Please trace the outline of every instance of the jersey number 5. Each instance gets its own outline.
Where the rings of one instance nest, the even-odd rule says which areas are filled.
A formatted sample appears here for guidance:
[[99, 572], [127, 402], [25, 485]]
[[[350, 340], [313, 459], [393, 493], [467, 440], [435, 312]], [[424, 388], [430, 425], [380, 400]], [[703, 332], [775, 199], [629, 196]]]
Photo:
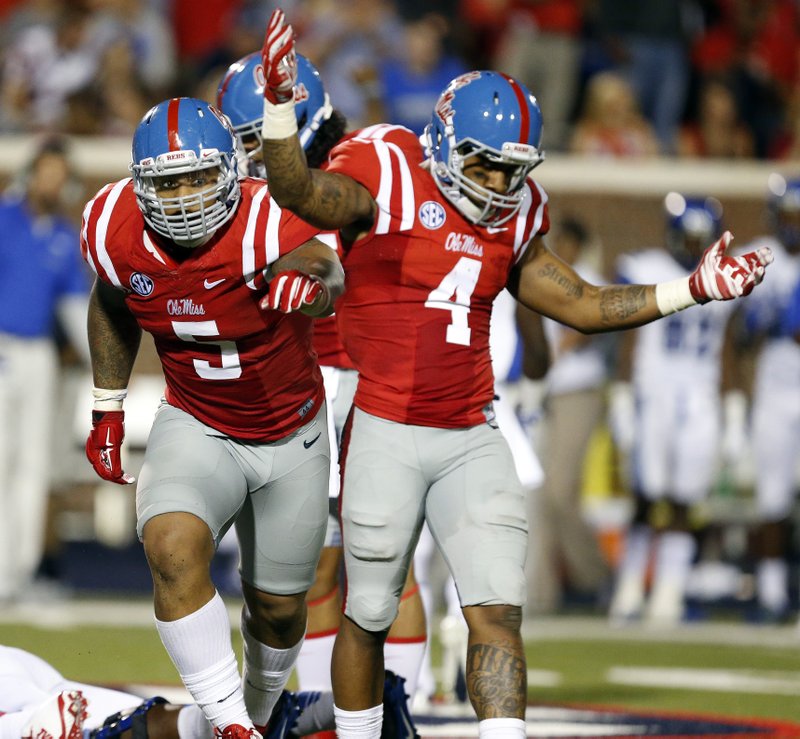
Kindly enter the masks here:
[[471, 330], [468, 324], [468, 315], [470, 311], [470, 300], [478, 280], [482, 265], [481, 261], [466, 257], [461, 257], [451, 271], [443, 278], [438, 287], [431, 291], [424, 307], [448, 310], [451, 312], [451, 321], [447, 328], [446, 337], [446, 342], [466, 346], [470, 345]]
[[[205, 337], [215, 337], [220, 335], [215, 321], [172, 321], [172, 327], [176, 334], [181, 340], [202, 345], [218, 345], [221, 352], [221, 366], [212, 366], [210, 362], [204, 359], [194, 358], [193, 363], [196, 372], [202, 379], [217, 380], [230, 380], [239, 378], [242, 373], [240, 361], [235, 342], [227, 340], [205, 340]], [[197, 337], [203, 337], [204, 341], [198, 341]]]

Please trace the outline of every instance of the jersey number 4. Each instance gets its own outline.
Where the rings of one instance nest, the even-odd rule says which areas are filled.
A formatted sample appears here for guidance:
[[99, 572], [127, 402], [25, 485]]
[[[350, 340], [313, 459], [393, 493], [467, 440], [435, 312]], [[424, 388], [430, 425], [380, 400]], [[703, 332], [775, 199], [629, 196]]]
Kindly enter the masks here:
[[471, 331], [468, 322], [468, 315], [470, 311], [470, 300], [478, 280], [482, 265], [480, 261], [466, 257], [461, 257], [451, 271], [443, 278], [438, 287], [431, 291], [424, 307], [448, 310], [451, 312], [451, 321], [447, 328], [446, 337], [446, 342], [466, 346], [470, 345]]
[[[227, 340], [212, 340], [205, 337], [218, 337], [219, 333], [216, 321], [172, 321], [172, 327], [176, 334], [181, 340], [206, 346], [211, 345], [216, 345], [220, 348], [221, 356], [221, 366], [213, 366], [208, 360], [196, 358], [193, 359], [194, 369], [201, 378], [212, 380], [230, 380], [239, 378], [242, 373], [240, 360], [235, 342]], [[197, 339], [202, 336], [202, 341]]]

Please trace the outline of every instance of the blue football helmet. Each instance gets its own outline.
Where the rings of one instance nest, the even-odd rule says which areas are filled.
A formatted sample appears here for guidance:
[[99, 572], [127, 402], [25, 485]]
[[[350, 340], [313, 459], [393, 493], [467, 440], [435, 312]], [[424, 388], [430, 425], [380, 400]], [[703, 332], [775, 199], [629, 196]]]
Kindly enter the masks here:
[[[521, 84], [509, 76], [494, 71], [474, 71], [459, 76], [450, 82], [438, 99], [431, 120], [421, 137], [430, 161], [431, 172], [441, 192], [470, 220], [479, 225], [497, 226], [512, 218], [519, 208], [524, 194], [523, 185], [529, 173], [545, 159], [541, 149], [542, 115], [535, 97]], [[510, 173], [507, 191], [502, 194], [493, 192], [466, 177], [463, 172], [465, 159], [478, 154], [493, 163], [507, 165]]]
[[768, 179], [768, 186], [769, 190], [768, 203], [769, 218], [775, 235], [788, 251], [795, 253], [800, 252], [800, 178], [788, 179], [777, 173], [772, 173]]
[[[131, 168], [137, 202], [148, 225], [158, 233], [184, 246], [196, 246], [217, 230], [233, 215], [240, 198], [236, 152], [237, 148], [236, 137], [228, 119], [213, 106], [199, 99], [181, 97], [163, 101], [149, 110], [138, 125], [133, 138]], [[218, 167], [218, 176], [214, 184], [192, 195], [173, 197], [159, 197], [156, 191], [156, 178], [195, 172]]]
[[[217, 105], [230, 119], [251, 160], [260, 156], [263, 103], [264, 75], [260, 52], [254, 52], [233, 63], [228, 69], [220, 83], [217, 93]], [[317, 69], [307, 58], [297, 53], [298, 74], [294, 95], [299, 139], [304, 150], [309, 147], [322, 123], [330, 118], [333, 109]], [[264, 177], [266, 173], [264, 165], [255, 160], [253, 172], [256, 176]], [[247, 144], [248, 139], [256, 144]]]
[[722, 204], [714, 197], [690, 197], [671, 191], [665, 198], [664, 204], [667, 220], [667, 246], [677, 261], [687, 268], [693, 268], [705, 249], [722, 235]]

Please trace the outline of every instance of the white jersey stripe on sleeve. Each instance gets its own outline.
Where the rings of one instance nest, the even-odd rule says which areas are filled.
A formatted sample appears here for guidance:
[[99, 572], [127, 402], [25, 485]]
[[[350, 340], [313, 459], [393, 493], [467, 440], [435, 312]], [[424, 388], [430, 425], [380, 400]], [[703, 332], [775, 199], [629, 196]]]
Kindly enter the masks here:
[[268, 217], [266, 233], [266, 265], [269, 266], [280, 257], [280, 239], [279, 230], [282, 214], [282, 210], [275, 200], [270, 197], [270, 209]]
[[389, 232], [391, 220], [391, 200], [393, 181], [391, 169], [390, 154], [384, 141], [375, 141], [374, 145], [381, 169], [379, 188], [375, 199], [378, 207], [378, 218], [375, 231], [376, 234], [385, 234]]
[[400, 167], [401, 182], [402, 212], [400, 230], [403, 231], [409, 230], [413, 227], [415, 214], [415, 200], [411, 174], [407, 159], [403, 154], [401, 150], [396, 144], [388, 143], [389, 149], [395, 153]]
[[533, 182], [540, 196], [540, 202], [535, 212], [532, 227], [529, 232], [526, 232], [526, 224], [530, 214], [530, 210], [533, 205], [533, 195], [530, 189], [531, 180], [529, 182], [528, 188], [521, 208], [516, 218], [516, 223], [514, 243], [514, 249], [515, 261], [519, 260], [524, 253], [528, 243], [538, 232], [541, 226], [544, 217], [545, 205], [548, 199], [546, 192], [537, 183]]
[[112, 283], [119, 288], [123, 288], [106, 247], [106, 238], [109, 224], [113, 210], [123, 190], [130, 181], [130, 178], [125, 178], [114, 185], [109, 194], [97, 223], [95, 242], [98, 260]]
[[268, 192], [266, 184], [258, 190], [253, 197], [251, 203], [244, 235], [242, 241], [242, 269], [246, 284], [251, 289], [257, 289], [254, 282], [255, 276], [255, 231], [261, 203]]
[[[90, 214], [97, 199], [109, 190], [113, 186], [109, 183], [102, 188], [93, 199], [88, 202], [83, 210], [82, 219], [82, 232], [81, 234], [83, 242], [88, 245], [88, 239], [87, 239]], [[91, 249], [86, 248], [86, 256], [87, 262], [96, 275], [97, 269]]]
[[392, 154], [398, 163], [400, 172], [399, 184], [400, 190], [400, 230], [404, 231], [413, 228], [415, 213], [415, 201], [411, 173], [406, 159], [401, 150], [397, 145], [380, 140], [374, 140], [373, 144], [379, 160], [381, 171], [379, 189], [375, 199], [378, 206], [378, 219], [375, 231], [376, 235], [390, 233], [392, 217], [392, 204], [396, 197], [398, 184], [392, 173]]

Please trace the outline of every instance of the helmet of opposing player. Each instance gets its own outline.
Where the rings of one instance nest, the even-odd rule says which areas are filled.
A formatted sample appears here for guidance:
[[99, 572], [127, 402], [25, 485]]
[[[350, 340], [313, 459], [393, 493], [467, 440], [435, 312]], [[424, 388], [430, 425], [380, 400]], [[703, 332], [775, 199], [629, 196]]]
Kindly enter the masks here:
[[[133, 138], [131, 168], [137, 202], [147, 224], [158, 233], [183, 246], [196, 246], [205, 241], [233, 215], [240, 198], [240, 190], [237, 173], [236, 136], [227, 118], [213, 106], [198, 99], [182, 97], [163, 101], [149, 110], [138, 125]], [[159, 182], [205, 171], [212, 175], [207, 185], [190, 194], [166, 197], [159, 194]]]
[[722, 230], [722, 206], [715, 197], [690, 197], [671, 191], [666, 197], [664, 203], [667, 221], [666, 241], [669, 251], [678, 262], [687, 269], [691, 269], [696, 265], [706, 248], [721, 236]]
[[[491, 71], [474, 71], [459, 76], [450, 82], [438, 99], [430, 121], [421, 138], [429, 157], [431, 173], [441, 192], [470, 221], [482, 226], [498, 226], [514, 216], [522, 203], [525, 181], [530, 171], [544, 160], [544, 153], [541, 149], [542, 115], [535, 97], [520, 83], [507, 75]], [[503, 167], [507, 173], [507, 187], [504, 193], [498, 193], [471, 180], [464, 172], [465, 162], [478, 155], [492, 165]]]
[[[254, 52], [233, 63], [228, 69], [219, 85], [217, 93], [217, 107], [228, 116], [253, 166], [252, 173], [259, 177], [265, 177], [266, 171], [261, 161], [261, 133], [263, 117], [263, 103], [264, 75], [260, 52]], [[298, 75], [294, 90], [295, 104], [299, 138], [303, 148], [308, 149], [323, 122], [329, 119], [333, 110], [317, 69], [307, 58], [297, 53]]]
[[777, 173], [769, 175], [768, 182], [769, 193], [768, 200], [768, 212], [771, 227], [776, 237], [790, 253], [800, 253], [800, 178], [788, 179]]

